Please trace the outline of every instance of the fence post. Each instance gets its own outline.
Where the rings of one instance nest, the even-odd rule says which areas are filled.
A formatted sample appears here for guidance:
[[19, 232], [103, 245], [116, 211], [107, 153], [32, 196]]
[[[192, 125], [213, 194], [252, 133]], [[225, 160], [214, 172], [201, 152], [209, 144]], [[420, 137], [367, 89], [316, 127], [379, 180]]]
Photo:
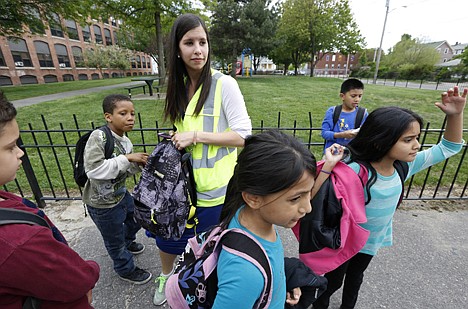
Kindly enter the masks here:
[[44, 208], [46, 205], [44, 201], [43, 199], [42, 201], [43, 196], [32, 166], [21, 138], [20, 136], [17, 141], [18, 147], [20, 147], [24, 153], [23, 157], [21, 158], [24, 171], [33, 194], [37, 204], [39, 208]]
[[440, 82], [440, 78], [436, 80], [438, 81], [437, 82], [435, 90], [438, 90], [438, 87]]

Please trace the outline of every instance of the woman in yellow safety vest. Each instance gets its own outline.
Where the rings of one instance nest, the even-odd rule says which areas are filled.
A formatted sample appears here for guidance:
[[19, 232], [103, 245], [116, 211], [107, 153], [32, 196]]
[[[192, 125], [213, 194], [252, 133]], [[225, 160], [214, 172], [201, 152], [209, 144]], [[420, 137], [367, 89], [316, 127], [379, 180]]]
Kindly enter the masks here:
[[191, 153], [191, 157], [197, 194], [196, 216], [199, 222], [193, 227], [187, 226], [181, 239], [174, 241], [156, 237], [156, 243], [159, 249], [162, 267], [161, 275], [156, 279], [156, 289], [153, 301], [155, 305], [165, 304], [165, 285], [167, 277], [172, 274], [175, 258], [184, 251], [188, 239], [218, 223], [225, 196], [227, 186], [233, 172], [237, 157], [237, 147], [243, 147], [245, 138], [251, 134], [252, 127], [242, 94], [235, 79], [211, 68], [210, 63], [210, 48], [208, 31], [203, 21], [198, 15], [185, 14], [178, 17], [172, 26], [168, 59], [168, 79], [165, 109], [165, 119], [169, 119], [174, 124], [176, 131], [172, 136], [173, 143], [179, 150], [184, 149]]

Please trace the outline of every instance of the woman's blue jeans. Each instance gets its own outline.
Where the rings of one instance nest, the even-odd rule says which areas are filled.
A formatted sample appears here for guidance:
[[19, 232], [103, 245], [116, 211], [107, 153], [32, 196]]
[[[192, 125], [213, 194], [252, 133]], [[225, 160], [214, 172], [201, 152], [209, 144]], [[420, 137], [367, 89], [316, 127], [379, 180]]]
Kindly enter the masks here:
[[133, 254], [126, 249], [136, 238], [136, 234], [141, 227], [134, 219], [134, 201], [132, 196], [127, 192], [119, 204], [111, 208], [97, 208], [87, 205], [88, 212], [101, 234], [103, 238], [105, 246], [109, 255], [113, 261], [115, 271], [120, 275], [126, 275], [134, 271], [135, 267], [133, 258]]

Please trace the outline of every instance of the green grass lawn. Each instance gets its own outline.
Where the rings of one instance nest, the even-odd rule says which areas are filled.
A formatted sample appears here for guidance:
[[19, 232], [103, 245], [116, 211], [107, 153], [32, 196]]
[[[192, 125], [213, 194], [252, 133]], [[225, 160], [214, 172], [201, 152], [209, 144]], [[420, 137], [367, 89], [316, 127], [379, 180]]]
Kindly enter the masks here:
[[2, 86], [0, 90], [4, 91], [8, 99], [11, 101], [23, 99], [33, 97], [46, 95], [69, 91], [110, 85], [128, 82], [130, 81], [132, 77], [125, 77], [123, 78], [118, 78], [95, 80], [86, 80], [65, 82], [44, 84], [25, 85], [15, 86]]
[[[301, 76], [273, 76], [269, 77], [238, 78], [238, 82], [244, 97], [254, 128], [262, 127], [278, 127], [278, 113], [281, 113], [280, 128], [290, 127], [309, 128], [309, 112], [312, 117], [312, 127], [320, 128], [325, 111], [329, 106], [340, 104], [339, 91], [342, 80], [331, 78], [313, 78]], [[42, 114], [49, 129], [74, 129], [78, 127], [87, 129], [104, 123], [101, 106], [103, 97], [112, 93], [128, 94], [124, 87], [111, 90], [18, 108], [18, 122], [22, 130], [34, 129], [43, 131], [46, 127], [41, 118]], [[371, 111], [377, 107], [392, 105], [409, 108], [421, 114], [433, 129], [440, 129], [445, 115], [433, 105], [440, 97], [440, 91], [401, 88], [366, 84], [361, 105]], [[159, 127], [170, 127], [170, 123], [164, 123], [162, 115], [164, 101], [155, 99], [134, 100], [135, 107], [141, 118], [137, 119], [136, 128], [154, 128], [157, 122]], [[34, 96], [43, 92], [45, 88], [62, 85], [48, 84], [24, 87], [8, 87], [4, 88], [9, 98], [11, 94], [22, 95], [23, 97]], [[55, 154], [44, 149], [42, 154], [48, 163], [54, 164], [54, 156], [63, 157], [62, 167], [65, 171], [65, 178], [69, 179], [71, 168], [69, 156], [65, 151]], [[36, 137], [39, 144], [47, 145], [64, 143], [61, 133], [50, 133], [52, 137], [62, 138], [62, 142], [55, 142], [44, 133], [37, 133]], [[135, 144], [143, 143], [139, 132], [131, 132], [129, 136]], [[468, 171], [465, 163], [458, 178], [462, 184], [466, 181]], [[31, 159], [36, 168], [40, 163], [38, 154], [32, 150]], [[74, 90], [72, 86], [83, 87], [82, 82], [67, 82], [67, 90]], [[68, 143], [78, 140], [77, 134], [69, 132], [67, 136]], [[436, 143], [438, 134], [429, 134], [426, 143]], [[313, 132], [313, 142], [322, 142], [319, 131]], [[439, 177], [437, 173], [432, 172], [428, 182], [436, 183]], [[321, 157], [321, 146], [311, 149], [317, 157]], [[24, 136], [24, 144], [33, 144], [32, 136]], [[60, 176], [52, 174], [50, 178], [55, 182], [60, 183]], [[88, 81], [85, 86], [94, 87], [103, 84], [92, 84], [98, 81]], [[449, 172], [453, 174], [455, 167], [455, 162], [448, 165]], [[299, 138], [306, 141], [304, 134], [298, 133]], [[47, 186], [46, 180], [40, 179], [41, 185]], [[465, 128], [468, 121], [467, 113], [465, 113]], [[439, 164], [434, 170], [439, 170], [443, 164]], [[74, 121], [73, 115], [76, 115], [77, 126]], [[98, 82], [116, 81], [112, 79]], [[422, 183], [422, 175], [417, 182]], [[130, 79], [117, 79], [123, 82]], [[71, 149], [72, 155], [75, 149]]]

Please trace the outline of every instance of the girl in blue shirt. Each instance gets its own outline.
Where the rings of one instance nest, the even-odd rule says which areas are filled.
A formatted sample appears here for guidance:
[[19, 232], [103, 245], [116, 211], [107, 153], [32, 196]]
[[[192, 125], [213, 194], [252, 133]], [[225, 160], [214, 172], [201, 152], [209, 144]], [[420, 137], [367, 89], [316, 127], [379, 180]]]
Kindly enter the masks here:
[[[314, 156], [297, 140], [293, 137], [276, 131], [268, 131], [263, 133], [250, 136], [245, 140], [245, 146], [239, 155], [233, 176], [228, 185], [225, 203], [221, 215], [221, 225], [225, 227], [243, 229], [255, 237], [266, 251], [272, 268], [273, 291], [269, 309], [283, 309], [286, 303], [293, 305], [299, 301], [300, 289], [296, 289], [291, 293], [286, 291], [283, 247], [275, 226], [292, 227], [307, 213], [311, 211], [310, 199], [316, 171], [316, 162]], [[213, 307], [225, 309], [234, 308], [253, 308], [262, 293], [264, 282], [262, 274], [258, 268], [248, 261], [223, 249], [220, 254], [217, 267], [218, 283], [218, 291]]]
[[[385, 107], [377, 109], [370, 114], [357, 135], [348, 145], [351, 152], [353, 162], [348, 165], [358, 174], [360, 167], [359, 163], [365, 166], [369, 172], [369, 179], [365, 189], [367, 222], [361, 226], [371, 232], [365, 245], [360, 252], [339, 267], [325, 275], [328, 280], [328, 288], [314, 304], [314, 309], [328, 308], [331, 295], [342, 286], [344, 280], [341, 309], [354, 308], [357, 301], [359, 290], [363, 280], [364, 273], [372, 258], [382, 246], [392, 246], [392, 221], [402, 190], [401, 181], [393, 165], [396, 160], [407, 162], [409, 168], [409, 172], [406, 179], [420, 171], [444, 160], [460, 151], [464, 143], [462, 138], [463, 128], [463, 111], [466, 104], [467, 88], [460, 95], [458, 86], [443, 93], [441, 102], [434, 103], [447, 116], [447, 125], [442, 141], [438, 144], [424, 151], [419, 151], [420, 147], [419, 138], [422, 125], [422, 118], [412, 111], [397, 107]], [[323, 171], [316, 180], [316, 186], [320, 186], [329, 175], [328, 173], [339, 160], [341, 156], [327, 156]]]

